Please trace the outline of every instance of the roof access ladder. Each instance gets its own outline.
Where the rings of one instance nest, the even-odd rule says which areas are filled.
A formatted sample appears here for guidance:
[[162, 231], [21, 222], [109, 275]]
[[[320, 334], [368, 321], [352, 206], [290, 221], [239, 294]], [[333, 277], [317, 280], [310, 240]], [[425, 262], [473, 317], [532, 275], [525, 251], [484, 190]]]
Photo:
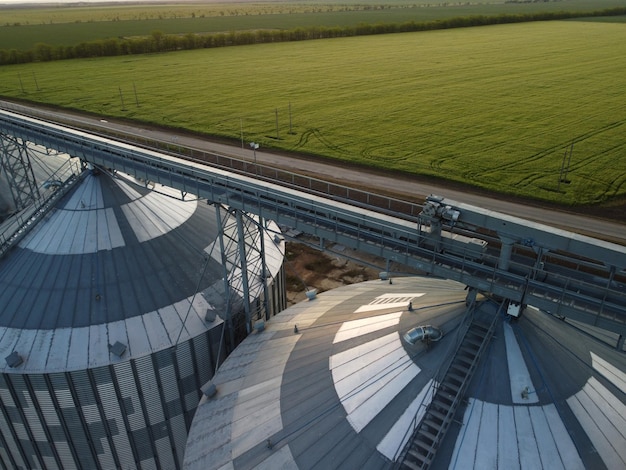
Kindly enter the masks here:
[[444, 437], [463, 398], [467, 388], [483, 354], [492, 338], [499, 314], [495, 314], [490, 320], [485, 321], [473, 317], [453, 357], [446, 370], [422, 419], [416, 428], [396, 466], [400, 469], [415, 470], [427, 469], [433, 461], [438, 448]]

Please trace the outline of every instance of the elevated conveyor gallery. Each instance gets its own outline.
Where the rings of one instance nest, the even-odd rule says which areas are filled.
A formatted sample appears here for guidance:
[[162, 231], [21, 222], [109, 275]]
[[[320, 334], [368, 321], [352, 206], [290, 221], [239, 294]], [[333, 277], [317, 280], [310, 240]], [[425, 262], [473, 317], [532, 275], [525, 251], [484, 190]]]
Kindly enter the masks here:
[[517, 316], [524, 305], [531, 305], [548, 312], [626, 335], [626, 247], [440, 198], [430, 197], [423, 208], [410, 214], [394, 213], [373, 206], [355, 205], [344, 199], [298, 189], [226, 171], [165, 154], [5, 111], [0, 111], [0, 133], [68, 153], [94, 165], [124, 172], [147, 182], [166, 185], [178, 189], [183, 197], [188, 192], [212, 202], [257, 215], [319, 238], [321, 249], [329, 243], [336, 243], [432, 274], [460, 282], [470, 287], [470, 293], [487, 292], [510, 301], [510, 313]]

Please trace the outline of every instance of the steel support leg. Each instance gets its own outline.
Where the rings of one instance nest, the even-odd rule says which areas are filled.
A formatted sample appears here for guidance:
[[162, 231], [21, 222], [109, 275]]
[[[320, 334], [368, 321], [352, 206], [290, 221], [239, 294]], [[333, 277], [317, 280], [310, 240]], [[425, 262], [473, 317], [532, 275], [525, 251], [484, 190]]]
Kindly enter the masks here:
[[264, 246], [264, 228], [261, 219], [239, 210], [230, 209], [216, 204], [217, 218], [220, 228], [219, 232], [222, 264], [224, 270], [225, 294], [227, 298], [227, 318], [234, 322], [233, 315], [244, 314], [246, 331], [248, 335], [252, 331], [253, 321], [266, 318], [268, 314], [267, 300], [268, 296], [266, 280], [267, 274], [267, 269]]
[[39, 192], [29, 156], [28, 144], [14, 137], [0, 133], [0, 162], [2, 169], [6, 175], [16, 211], [20, 211], [32, 203], [40, 198]]

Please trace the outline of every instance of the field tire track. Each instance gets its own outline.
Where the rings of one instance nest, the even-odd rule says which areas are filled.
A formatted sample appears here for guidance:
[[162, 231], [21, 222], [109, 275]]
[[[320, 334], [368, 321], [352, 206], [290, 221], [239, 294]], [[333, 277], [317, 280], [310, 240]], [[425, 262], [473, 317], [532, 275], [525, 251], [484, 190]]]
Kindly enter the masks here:
[[491, 167], [488, 172], [467, 172], [464, 177], [475, 179], [483, 178], [490, 173], [516, 169], [519, 165], [526, 165], [533, 162], [538, 161], [550, 154], [562, 149], [567, 148], [576, 143], [581, 142], [589, 138], [620, 127], [624, 125], [626, 121], [623, 120], [614, 122], [602, 127], [580, 135], [569, 141], [551, 146], [540, 151], [532, 155], [523, 158], [523, 160], [518, 160]]
[[310, 128], [303, 132], [298, 142], [295, 147], [295, 149], [301, 149], [313, 139], [317, 139], [325, 148], [333, 151], [338, 154], [350, 156], [351, 154], [338, 145], [333, 144], [327, 139], [323, 135], [321, 131], [317, 128]]
[[500, 170], [517, 167], [521, 163], [527, 163], [535, 161], [543, 157], [560, 149], [566, 148], [576, 143], [581, 142], [589, 138], [624, 125], [625, 121], [619, 121], [607, 125], [584, 134], [580, 135], [569, 141], [554, 145], [532, 155], [524, 158], [523, 162], [518, 161], [506, 163], [492, 168], [495, 170]]

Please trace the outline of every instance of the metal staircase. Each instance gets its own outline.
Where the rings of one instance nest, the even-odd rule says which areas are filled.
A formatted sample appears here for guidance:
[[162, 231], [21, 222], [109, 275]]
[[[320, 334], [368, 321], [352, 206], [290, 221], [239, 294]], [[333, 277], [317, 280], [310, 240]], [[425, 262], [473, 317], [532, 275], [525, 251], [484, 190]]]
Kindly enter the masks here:
[[424, 417], [416, 428], [406, 448], [397, 468], [413, 470], [426, 469], [430, 466], [461, 401], [481, 357], [493, 335], [496, 323], [499, 315], [495, 314], [489, 323], [473, 319], [457, 349], [432, 399], [425, 412]]

